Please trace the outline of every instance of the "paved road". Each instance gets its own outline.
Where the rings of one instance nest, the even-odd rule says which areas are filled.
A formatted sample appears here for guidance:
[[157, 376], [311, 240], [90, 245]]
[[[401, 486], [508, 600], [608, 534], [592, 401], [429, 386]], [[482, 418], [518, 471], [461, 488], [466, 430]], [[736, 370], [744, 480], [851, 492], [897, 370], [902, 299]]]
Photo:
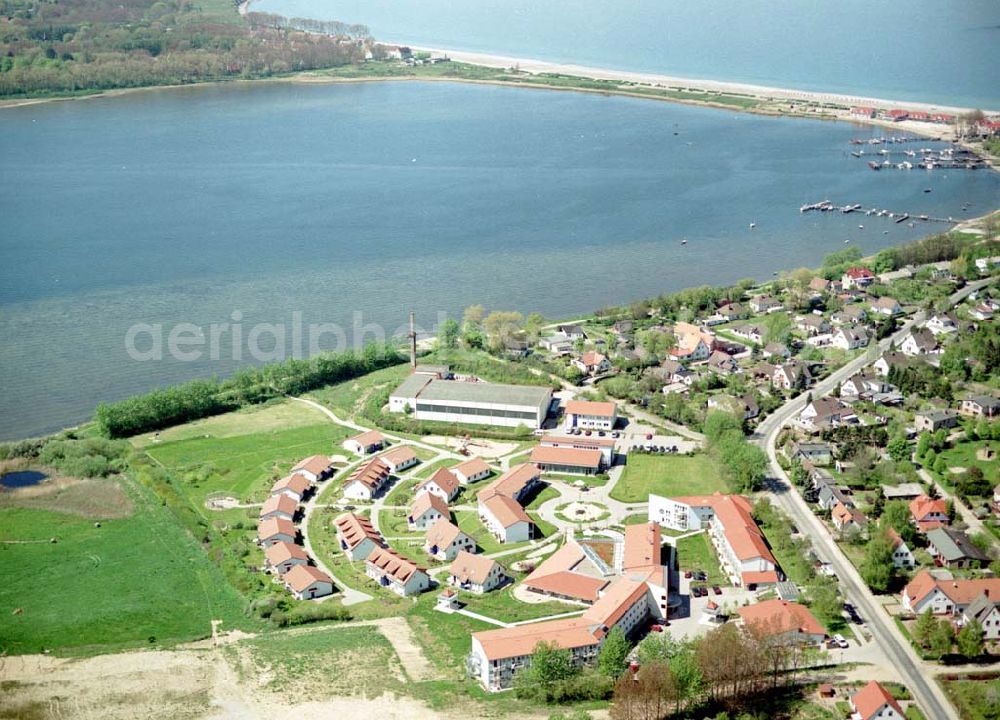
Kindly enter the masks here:
[[[792, 486], [786, 474], [777, 463], [776, 440], [781, 428], [805, 406], [806, 396], [802, 395], [785, 404], [761, 423], [752, 439], [763, 446], [768, 455], [771, 473], [766, 489], [772, 493], [777, 503], [793, 520], [802, 533], [812, 538], [813, 545], [833, 567], [839, 579], [844, 596], [858, 607], [877, 643], [910, 690], [927, 717], [931, 720], [957, 718], [957, 714], [937, 684], [929, 679], [910, 644], [870, 592], [851, 562], [844, 555], [816, 516]], [[867, 353], [852, 361], [812, 388], [812, 395], [819, 397], [829, 392], [868, 363]], [[879, 351], [887, 349], [891, 342], [899, 343], [910, 329], [926, 320], [922, 310], [900, 331], [879, 343]], [[991, 283], [994, 279], [987, 279], [967, 286], [949, 298], [953, 306], [972, 292]]]

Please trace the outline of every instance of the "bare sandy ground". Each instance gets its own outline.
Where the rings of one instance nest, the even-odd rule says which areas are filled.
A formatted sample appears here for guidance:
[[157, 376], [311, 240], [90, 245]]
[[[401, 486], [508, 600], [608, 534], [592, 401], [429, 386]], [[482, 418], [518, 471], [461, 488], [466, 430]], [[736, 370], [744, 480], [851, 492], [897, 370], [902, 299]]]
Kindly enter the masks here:
[[496, 68], [518, 67], [520, 71], [531, 73], [557, 73], [599, 79], [678, 87], [715, 92], [734, 93], [770, 98], [814, 102], [869, 106], [890, 106], [904, 109], [956, 114], [968, 112], [969, 108], [813, 91], [807, 91], [731, 82], [693, 79], [653, 73], [613, 70], [566, 63], [557, 63], [533, 59], [433, 48], [412, 48], [416, 50], [447, 56], [456, 61]]

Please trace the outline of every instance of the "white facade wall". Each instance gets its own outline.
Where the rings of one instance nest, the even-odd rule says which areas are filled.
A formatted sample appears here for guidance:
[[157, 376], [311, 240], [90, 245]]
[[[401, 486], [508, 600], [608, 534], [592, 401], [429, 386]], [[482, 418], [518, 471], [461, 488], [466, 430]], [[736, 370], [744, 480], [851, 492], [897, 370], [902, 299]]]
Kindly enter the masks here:
[[413, 522], [408, 521], [408, 528], [411, 530], [426, 530], [443, 516], [436, 510], [432, 508], [416, 518], [412, 518]]
[[293, 596], [300, 600], [304, 600], [314, 598], [330, 595], [333, 591], [332, 583], [321, 581], [316, 581], [300, 592], [292, 592]]
[[346, 548], [341, 545], [341, 547], [347, 557], [352, 561], [365, 560], [376, 546], [374, 541], [366, 537], [353, 548]]
[[598, 416], [579, 414], [569, 414], [567, 420], [568, 427], [574, 427], [586, 429], [607, 430], [613, 430], [616, 420], [616, 416]]

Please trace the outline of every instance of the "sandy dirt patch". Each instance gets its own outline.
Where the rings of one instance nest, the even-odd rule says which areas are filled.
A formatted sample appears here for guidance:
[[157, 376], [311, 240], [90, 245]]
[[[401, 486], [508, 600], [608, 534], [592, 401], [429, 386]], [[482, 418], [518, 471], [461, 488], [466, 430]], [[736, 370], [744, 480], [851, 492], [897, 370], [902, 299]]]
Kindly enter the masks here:
[[89, 519], [112, 519], [129, 517], [134, 511], [134, 505], [126, 492], [112, 479], [84, 479], [62, 476], [46, 468], [36, 468], [50, 476], [37, 485], [0, 491], [0, 507], [17, 507], [44, 510], [74, 515]]

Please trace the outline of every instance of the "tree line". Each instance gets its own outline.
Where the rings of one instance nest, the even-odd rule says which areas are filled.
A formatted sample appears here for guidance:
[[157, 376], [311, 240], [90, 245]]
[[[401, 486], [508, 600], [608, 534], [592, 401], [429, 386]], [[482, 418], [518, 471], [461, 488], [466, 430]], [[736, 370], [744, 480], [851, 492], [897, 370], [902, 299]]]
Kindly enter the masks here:
[[338, 353], [324, 353], [308, 359], [296, 359], [240, 370], [227, 380], [198, 380], [132, 397], [119, 402], [98, 405], [94, 418], [101, 432], [110, 438], [121, 438], [152, 431], [263, 402], [287, 394], [299, 394], [326, 385], [350, 379], [400, 363], [403, 359], [396, 347], [389, 344], [369, 343], [360, 352], [352, 350]]

